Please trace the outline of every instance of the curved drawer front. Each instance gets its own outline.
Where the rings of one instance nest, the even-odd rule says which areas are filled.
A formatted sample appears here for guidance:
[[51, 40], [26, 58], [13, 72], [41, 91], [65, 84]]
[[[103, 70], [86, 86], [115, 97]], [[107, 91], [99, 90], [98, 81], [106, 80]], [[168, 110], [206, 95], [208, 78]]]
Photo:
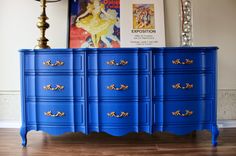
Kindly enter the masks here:
[[205, 68], [204, 55], [200, 53], [167, 53], [169, 54], [164, 54], [164, 67], [168, 69], [182, 69], [180, 70], [187, 69], [203, 69]]
[[[40, 75], [32, 76], [34, 75], [30, 75], [26, 76], [26, 97], [64, 97], [73, 96], [73, 77], [71, 76], [64, 76], [56, 75], [58, 76], [50, 75]], [[81, 92], [81, 94], [77, 93], [77, 95], [83, 95]], [[78, 83], [80, 82], [82, 81], [78, 81]], [[78, 92], [80, 91], [79, 89]]]
[[[199, 50], [199, 53], [197, 52], [192, 53], [187, 50], [184, 50], [187, 52], [182, 51], [178, 53], [179, 52], [173, 53], [174, 52], [169, 53], [167, 52], [163, 54], [163, 56], [159, 54], [154, 54], [153, 57], [153, 65], [154, 71], [157, 70], [175, 70], [173, 71], [182, 70], [214, 70], [215, 65], [214, 58], [215, 57], [214, 53], [208, 53], [200, 52]], [[162, 58], [159, 57], [163, 57], [163, 61]]]
[[[140, 60], [139, 58], [138, 60], [138, 53], [129, 53], [125, 54], [125, 52], [119, 52], [121, 53], [113, 52], [115, 53], [89, 54], [87, 55], [88, 63], [88, 72], [95, 72], [99, 71], [110, 72], [123, 72], [138, 71], [138, 67], [139, 68], [142, 70], [148, 70], [149, 66], [147, 65], [148, 61], [148, 57], [147, 54], [140, 55]], [[140, 61], [140, 63], [139, 64], [139, 59]]]
[[[73, 107], [72, 103], [68, 102], [36, 102], [38, 103], [32, 102], [28, 102], [27, 104], [26, 102], [27, 108], [27, 120], [28, 124], [35, 124], [54, 125], [69, 125], [73, 124], [74, 121], [73, 120], [74, 113], [73, 112]], [[82, 118], [82, 113], [80, 117]]]
[[[26, 54], [25, 57], [25, 70], [28, 72], [35, 72], [33, 71], [40, 72], [65, 72], [72, 71], [73, 69], [73, 55], [70, 53], [66, 54], [52, 53], [45, 53], [41, 52], [43, 53], [31, 54]], [[82, 67], [82, 62], [80, 64]], [[82, 61], [80, 60], [78, 59], [78, 61]]]
[[155, 119], [154, 123], [159, 123], [180, 124], [193, 124], [197, 122], [209, 122], [211, 118], [211, 107], [212, 103], [209, 99], [209, 101], [197, 100], [199, 101], [167, 101], [161, 102], [155, 101], [154, 104], [154, 111]]
[[153, 84], [154, 86], [153, 91], [153, 95], [155, 98], [159, 98], [163, 97], [168, 98], [176, 98], [197, 97], [204, 97], [208, 96], [209, 97], [214, 96], [214, 80], [212, 74], [168, 74], [163, 77], [160, 75], [155, 75], [153, 79]]
[[126, 98], [133, 97], [137, 97], [138, 95], [138, 75], [115, 75], [117, 76], [109, 75], [102, 75], [100, 76], [89, 76], [88, 79], [88, 98], [97, 98], [95, 97], [102, 98], [106, 98], [110, 99], [113, 98], [119, 99], [123, 97], [128, 97]]
[[92, 125], [96, 124], [111, 125], [118, 125], [127, 124], [131, 125], [138, 124], [147, 124], [149, 120], [147, 117], [147, 112], [149, 111], [149, 107], [148, 102], [139, 103], [137, 102], [131, 102], [123, 101], [121, 102], [98, 102], [100, 103], [94, 102], [89, 102], [89, 124]]

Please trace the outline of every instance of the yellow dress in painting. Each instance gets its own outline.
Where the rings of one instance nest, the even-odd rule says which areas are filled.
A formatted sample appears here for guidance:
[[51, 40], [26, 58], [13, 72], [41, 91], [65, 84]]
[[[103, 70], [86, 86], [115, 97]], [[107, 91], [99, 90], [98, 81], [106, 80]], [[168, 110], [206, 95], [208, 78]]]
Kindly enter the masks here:
[[101, 38], [101, 36], [107, 34], [107, 33], [109, 26], [113, 25], [116, 21], [115, 20], [111, 18], [107, 19], [101, 19], [100, 15], [104, 9], [104, 4], [101, 4], [96, 6], [93, 4], [89, 3], [87, 7], [87, 11], [91, 14], [83, 18], [78, 21], [77, 20], [76, 26], [80, 28], [82, 28], [91, 34], [91, 36], [93, 43], [95, 47], [99, 47], [99, 42]]

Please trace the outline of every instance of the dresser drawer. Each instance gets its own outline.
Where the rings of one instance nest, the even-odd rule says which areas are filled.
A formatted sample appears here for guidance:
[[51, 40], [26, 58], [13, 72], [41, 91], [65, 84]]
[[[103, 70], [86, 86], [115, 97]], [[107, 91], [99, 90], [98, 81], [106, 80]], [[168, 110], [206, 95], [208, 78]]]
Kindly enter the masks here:
[[214, 84], [215, 82], [212, 74], [202, 74], [198, 73], [200, 74], [167, 74], [163, 76], [161, 75], [154, 75], [153, 78], [153, 94], [154, 98], [163, 98], [161, 97], [168, 98], [182, 98], [186, 99], [188, 97], [210, 97], [214, 96]]
[[129, 99], [133, 97], [138, 97], [138, 96], [143, 99], [146, 98], [150, 98], [150, 90], [148, 86], [150, 85], [150, 76], [148, 75], [101, 75], [97, 77], [96, 75], [91, 75], [89, 76], [88, 77], [88, 98], [91, 99], [97, 98], [110, 99], [114, 99], [127, 98]]
[[68, 52], [68, 54], [64, 53], [59, 53], [61, 52], [55, 53], [56, 52], [49, 53], [45, 53], [41, 52], [43, 53], [38, 53], [34, 54], [30, 53], [29, 54], [25, 54], [25, 71], [28, 72], [73, 72], [73, 62], [75, 62], [74, 69], [75, 72], [83, 72], [84, 70], [84, 54], [80, 53], [76, 54], [73, 56], [73, 53]]
[[90, 75], [92, 76], [88, 76], [88, 98], [94, 98], [98, 97], [99, 98], [112, 99], [129, 98], [134, 97], [138, 97], [138, 75], [104, 75], [94, 76]]
[[[73, 96], [73, 77], [69, 75], [54, 75], [46, 74], [48, 75], [43, 74], [45, 75], [28, 75], [25, 77], [26, 87], [26, 97], [59, 97], [63, 98], [66, 97]], [[83, 94], [81, 93], [80, 95], [82, 96]], [[78, 81], [78, 83], [80, 82], [82, 81]]]
[[179, 69], [177, 70], [189, 69], [193, 70], [196, 69], [205, 69], [205, 55], [201, 53], [164, 53], [164, 67], [167, 69]]
[[[27, 111], [27, 120], [28, 124], [34, 124], [53, 125], [72, 125], [74, 121], [73, 120], [74, 113], [73, 112], [73, 103], [67, 102], [28, 102], [26, 103]], [[82, 118], [83, 119], [81, 114], [80, 118]]]
[[[179, 50], [176, 50], [176, 52], [171, 51], [170, 53], [167, 49], [163, 54], [154, 53], [153, 56], [153, 69], [154, 71], [163, 70], [172, 70], [176, 71], [191, 70], [214, 70], [215, 66], [216, 66], [215, 61], [214, 62], [216, 56], [211, 53], [205, 53], [200, 51], [202, 50], [194, 50], [183, 49]], [[163, 56], [163, 60], [162, 58]]]
[[91, 102], [90, 100], [89, 105], [89, 124], [92, 125], [100, 124], [107, 125], [120, 125], [124, 124], [128, 125], [141, 124], [148, 124], [149, 120], [147, 114], [149, 111], [149, 102], [144, 102], [140, 103], [136, 102], [130, 102], [126, 101], [116, 102], [112, 101], [106, 102]]
[[[37, 71], [44, 72], [62, 72], [69, 71], [73, 69], [73, 61], [72, 56], [74, 55], [69, 54], [65, 54], [45, 53], [31, 54], [31, 53], [25, 55], [25, 70], [28, 72], [35, 72], [33, 71], [39, 72]], [[38, 59], [35, 59], [36, 58]]]
[[110, 71], [108, 72], [115, 71], [128, 71], [126, 70], [133, 71], [138, 70], [138, 54], [136, 53], [129, 53], [127, 54], [123, 53], [119, 53], [115, 52], [117, 53], [96, 54], [88, 54], [87, 58], [88, 60], [88, 67], [87, 67], [89, 72], [106, 71]]
[[150, 53], [141, 53], [135, 52], [135, 50], [134, 48], [134, 52], [130, 53], [130, 51], [125, 52], [127, 51], [124, 50], [119, 52], [116, 51], [107, 53], [99, 53], [97, 54], [91, 53], [87, 55], [88, 65], [87, 63], [88, 72], [123, 72], [142, 71], [149, 71], [150, 69], [149, 65]]
[[212, 102], [209, 100], [203, 101], [205, 100], [197, 100], [195, 101], [154, 101], [154, 123], [177, 124], [194, 124], [204, 122], [209, 122], [211, 119], [211, 112]]

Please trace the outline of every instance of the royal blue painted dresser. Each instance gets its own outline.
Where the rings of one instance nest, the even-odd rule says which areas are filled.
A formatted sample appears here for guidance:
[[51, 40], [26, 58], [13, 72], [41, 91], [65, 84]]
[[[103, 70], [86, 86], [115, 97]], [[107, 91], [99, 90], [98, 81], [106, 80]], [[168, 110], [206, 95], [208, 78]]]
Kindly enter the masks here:
[[99, 49], [62, 49], [20, 50], [21, 64], [21, 92], [22, 114], [22, 126], [20, 132], [22, 139], [22, 145], [26, 146], [27, 141], [26, 136], [30, 130], [43, 131], [53, 135], [60, 135], [66, 132], [81, 132], [87, 134], [94, 132], [105, 132], [115, 136], [119, 136], [124, 135], [130, 132], [145, 132], [151, 134], [158, 131], [164, 132], [165, 131], [180, 135], [186, 134], [196, 130], [209, 130], [212, 134], [212, 145], [217, 145], [218, 130], [216, 121], [217, 105], [216, 99], [217, 87], [216, 77], [217, 73], [216, 67], [217, 51], [216, 47], [172, 47], [168, 48], [139, 48]]

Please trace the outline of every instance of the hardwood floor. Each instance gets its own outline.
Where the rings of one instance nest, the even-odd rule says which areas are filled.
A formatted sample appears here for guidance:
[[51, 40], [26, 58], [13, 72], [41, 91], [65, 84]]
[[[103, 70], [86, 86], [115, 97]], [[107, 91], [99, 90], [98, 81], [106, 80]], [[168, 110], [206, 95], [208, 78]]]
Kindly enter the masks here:
[[54, 137], [41, 132], [32, 131], [28, 133], [28, 145], [26, 148], [22, 148], [21, 143], [21, 139], [19, 133], [19, 129], [0, 129], [0, 156], [79, 156], [94, 155], [100, 156], [104, 155], [109, 156], [127, 156], [131, 155], [138, 156], [184, 156], [236, 156], [236, 128], [234, 129], [220, 129], [220, 135], [218, 140], [219, 144], [216, 148], [211, 146], [211, 136], [209, 132], [205, 131], [198, 132], [195, 138], [190, 135], [182, 136], [182, 137], [164, 133], [157, 133], [153, 135], [149, 135], [144, 133], [138, 134], [132, 133], [128, 135], [120, 137], [114, 137], [104, 133], [96, 134], [96, 133], [86, 136], [80, 133], [73, 134], [73, 133], [66, 134], [58, 137]]

